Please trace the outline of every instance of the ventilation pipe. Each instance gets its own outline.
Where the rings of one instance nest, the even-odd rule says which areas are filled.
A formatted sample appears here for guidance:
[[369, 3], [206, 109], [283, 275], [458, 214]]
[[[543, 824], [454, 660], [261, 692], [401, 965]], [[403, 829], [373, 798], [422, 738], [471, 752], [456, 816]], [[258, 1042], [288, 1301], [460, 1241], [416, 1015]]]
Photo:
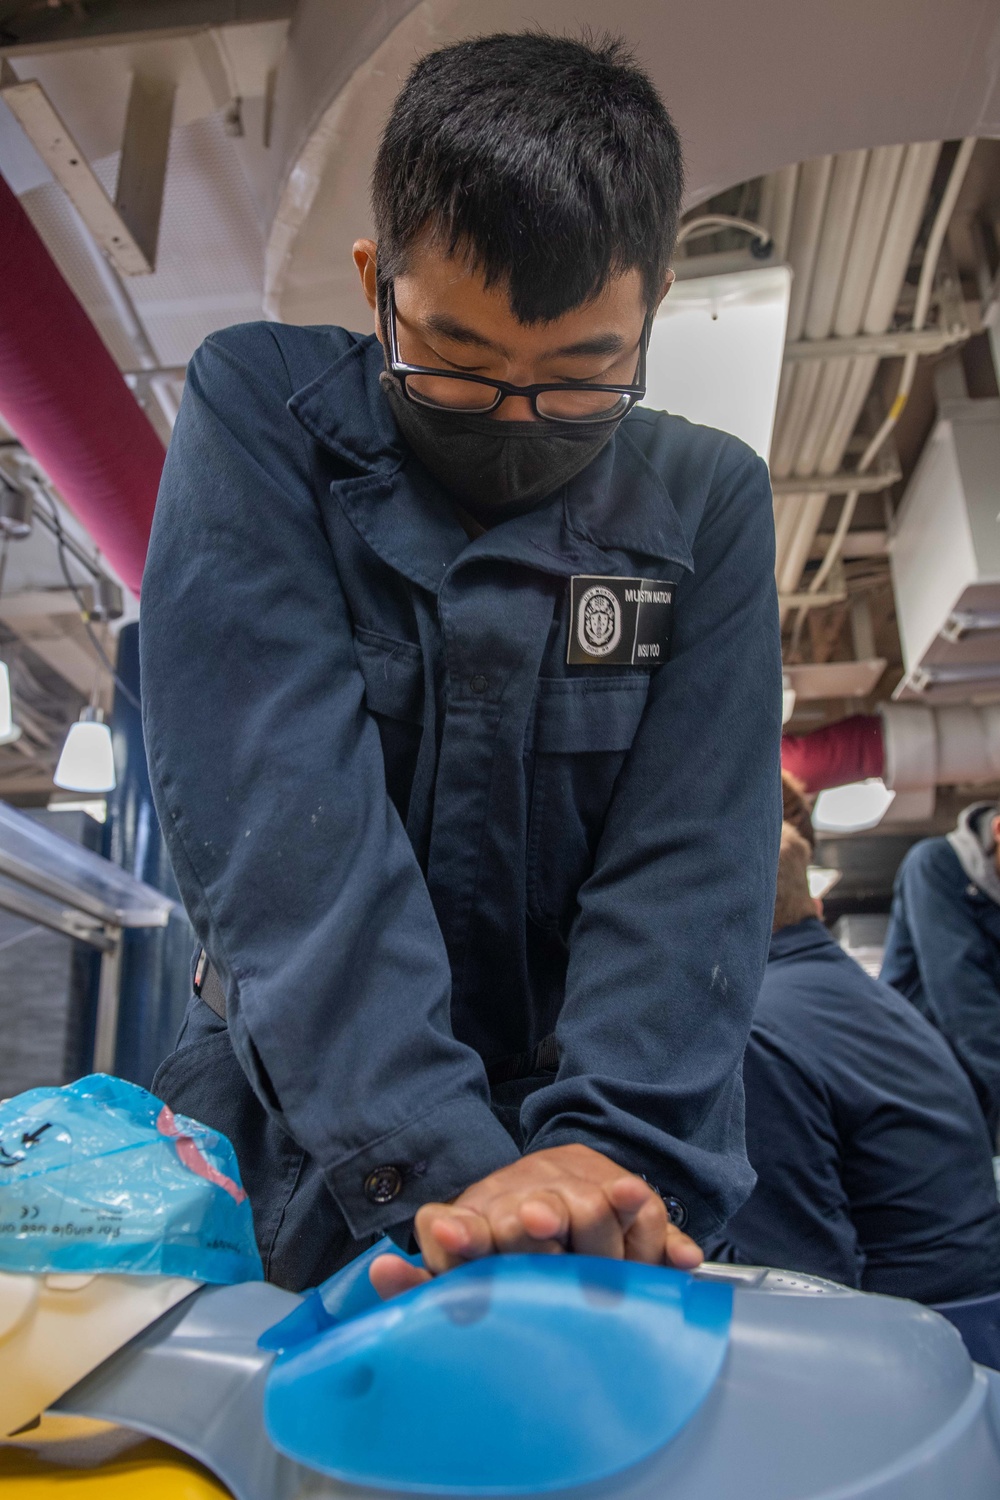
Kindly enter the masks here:
[[924, 705], [887, 703], [874, 715], [854, 715], [806, 735], [782, 737], [782, 766], [803, 782], [809, 793], [879, 776], [898, 794], [892, 808], [892, 820], [925, 818], [933, 814], [935, 789], [940, 785], [978, 786], [1000, 780], [1000, 705], [928, 707]]
[[87, 314], [63, 278], [25, 212], [6, 182], [0, 177], [0, 415], [61, 494], [120, 578], [135, 592], [139, 590], [164, 453], [161, 442], [135, 400]]
[[782, 739], [782, 767], [802, 782], [807, 792], [813, 794], [822, 790], [883, 775], [885, 758], [882, 725], [879, 715], [854, 715], [804, 735], [784, 735]]

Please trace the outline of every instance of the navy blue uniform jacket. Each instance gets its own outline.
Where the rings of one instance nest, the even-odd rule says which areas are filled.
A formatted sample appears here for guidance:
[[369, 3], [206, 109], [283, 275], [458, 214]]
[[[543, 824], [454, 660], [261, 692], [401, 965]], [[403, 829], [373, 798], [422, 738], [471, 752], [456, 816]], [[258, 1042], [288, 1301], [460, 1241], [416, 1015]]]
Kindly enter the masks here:
[[947, 837], [923, 840], [908, 852], [898, 871], [881, 978], [914, 1003], [944, 1034], [972, 1082], [994, 1140], [1000, 1123], [1000, 907], [969, 879]]
[[[470, 541], [442, 490], [402, 442], [377, 381], [384, 364], [378, 342], [337, 330], [257, 323], [212, 335], [194, 357], [159, 496], [143, 589], [141, 668], [147, 750], [157, 807], [187, 910], [227, 989], [228, 1032], [196, 1001], [162, 1092], [232, 1130], [243, 1165], [254, 1143], [217, 1100], [233, 1052], [278, 1146], [282, 1169], [256, 1190], [259, 1236], [274, 1235], [308, 1158], [356, 1239], [408, 1224], [422, 1202], [448, 1199], [525, 1151], [583, 1141], [675, 1196], [694, 1235], [724, 1220], [749, 1192], [740, 1063], [767, 951], [779, 828], [780, 663], [769, 483], [764, 463], [735, 438], [651, 411], [631, 414], [599, 458], [549, 502]], [[572, 575], [643, 577], [677, 583], [672, 658], [659, 668], [566, 665]], [[514, 1140], [492, 1109], [487, 1075], [556, 1032], [559, 1070], [525, 1098]], [[192, 1069], [205, 1080], [200, 1094], [178, 1087]]]
[[904, 998], [869, 976], [832, 940], [820, 922], [810, 919], [775, 933], [745, 1060], [748, 1153], [759, 1179], [752, 1195], [724, 1231], [728, 1247], [712, 1245], [713, 1252], [746, 1263], [775, 1265], [816, 1274], [869, 1291], [935, 1302], [985, 1295], [1000, 1290], [1000, 1221], [988, 1134], [972, 1088], [942, 1037]]

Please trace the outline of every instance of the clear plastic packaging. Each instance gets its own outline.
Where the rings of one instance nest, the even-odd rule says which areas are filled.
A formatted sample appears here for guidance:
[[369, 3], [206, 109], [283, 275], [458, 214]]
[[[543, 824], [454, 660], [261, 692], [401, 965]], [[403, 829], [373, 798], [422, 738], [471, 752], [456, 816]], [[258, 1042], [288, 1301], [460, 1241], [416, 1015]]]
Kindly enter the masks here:
[[64, 1087], [37, 1088], [0, 1103], [0, 1270], [12, 1273], [103, 1272], [181, 1277], [203, 1282], [224, 1283], [263, 1279], [250, 1208], [231, 1145], [225, 1137], [184, 1116], [178, 1116], [146, 1090], [117, 1078], [96, 1073]]

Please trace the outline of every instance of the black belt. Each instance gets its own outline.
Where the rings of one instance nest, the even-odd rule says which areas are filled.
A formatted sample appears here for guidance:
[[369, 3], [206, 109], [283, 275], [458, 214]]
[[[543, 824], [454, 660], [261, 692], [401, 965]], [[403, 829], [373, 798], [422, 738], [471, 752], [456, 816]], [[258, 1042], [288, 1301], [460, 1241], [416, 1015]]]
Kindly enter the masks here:
[[193, 987], [195, 992], [221, 1020], [226, 1021], [226, 991], [220, 976], [210, 961], [206, 950], [201, 948], [195, 966]]
[[559, 1058], [555, 1035], [548, 1035], [533, 1050], [504, 1059], [490, 1065], [486, 1069], [488, 1081], [495, 1086], [544, 1071], [558, 1069]]
[[[533, 1050], [503, 1059], [487, 1067], [486, 1073], [492, 1087], [543, 1071], [557, 1069], [559, 1060], [555, 1035], [545, 1037]], [[195, 966], [194, 991], [222, 1021], [226, 1021], [226, 992], [222, 980], [209, 959], [205, 949], [201, 949]]]

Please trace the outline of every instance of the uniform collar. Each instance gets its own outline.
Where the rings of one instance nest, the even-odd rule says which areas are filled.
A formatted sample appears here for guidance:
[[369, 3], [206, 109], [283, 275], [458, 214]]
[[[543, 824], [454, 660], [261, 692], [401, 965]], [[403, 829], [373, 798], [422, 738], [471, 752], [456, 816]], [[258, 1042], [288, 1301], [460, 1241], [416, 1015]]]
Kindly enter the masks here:
[[287, 403], [289, 411], [312, 436], [347, 463], [363, 472], [391, 474], [399, 468], [405, 456], [406, 449], [379, 385], [379, 376], [384, 367], [380, 345], [374, 335], [356, 340], [348, 350], [311, 382], [293, 394]]
[[802, 952], [830, 946], [839, 947], [818, 918], [809, 918], [781, 929], [771, 935], [768, 958], [770, 962]]
[[459, 558], [493, 557], [561, 575], [632, 573], [644, 558], [693, 570], [691, 550], [666, 486], [629, 433], [627, 418], [610, 444], [587, 469], [547, 503], [525, 515], [504, 522], [470, 542], [444, 492], [415, 459], [399, 433], [378, 381], [384, 365], [380, 344], [371, 336], [357, 341], [342, 357], [288, 400], [289, 411], [313, 437], [349, 465], [360, 476], [331, 485], [353, 523], [379, 555], [419, 585], [437, 590], [448, 567]]

